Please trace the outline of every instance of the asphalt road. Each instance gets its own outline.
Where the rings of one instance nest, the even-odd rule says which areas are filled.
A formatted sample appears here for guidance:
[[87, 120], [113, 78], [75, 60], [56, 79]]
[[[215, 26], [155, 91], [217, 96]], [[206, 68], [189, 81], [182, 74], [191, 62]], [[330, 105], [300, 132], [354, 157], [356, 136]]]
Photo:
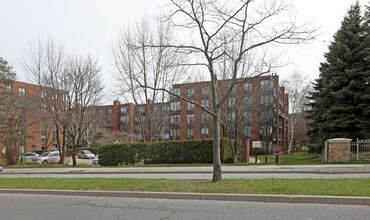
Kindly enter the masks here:
[[0, 199], [0, 218], [5, 220], [10, 219], [27, 219], [31, 220], [48, 219], [90, 219], [185, 219], [210, 219], [214, 220], [221, 219], [251, 219], [255, 220], [278, 219], [298, 219], [302, 220], [309, 219], [341, 220], [354, 219], [358, 220], [367, 219], [370, 215], [370, 208], [367, 206], [343, 205], [305, 204], [267, 203], [213, 201], [183, 200], [156, 199], [103, 197], [61, 196], [35, 195], [9, 194], [1, 194]]
[[[92, 173], [60, 174], [45, 174], [41, 173], [21, 174], [13, 174], [1, 173], [0, 178], [132, 178], [155, 179], [212, 179], [212, 174], [205, 173], [197, 174], [155, 174], [151, 173], [141, 174], [118, 174], [102, 173], [98, 173], [90, 174]], [[223, 174], [223, 179], [269, 179], [273, 178], [292, 179], [327, 179], [350, 178], [370, 178], [370, 174], [352, 173], [354, 174], [311, 174], [289, 173], [262, 173], [258, 174], [246, 173], [240, 173], [234, 174], [227, 173]]]

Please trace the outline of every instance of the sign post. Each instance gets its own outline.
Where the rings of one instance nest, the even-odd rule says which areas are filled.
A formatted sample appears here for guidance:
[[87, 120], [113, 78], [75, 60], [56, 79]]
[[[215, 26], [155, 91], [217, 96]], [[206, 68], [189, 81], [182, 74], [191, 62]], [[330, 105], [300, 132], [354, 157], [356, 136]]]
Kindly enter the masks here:
[[257, 163], [258, 148], [261, 148], [261, 142], [259, 141], [253, 141], [252, 143], [252, 147], [255, 151], [255, 163]]

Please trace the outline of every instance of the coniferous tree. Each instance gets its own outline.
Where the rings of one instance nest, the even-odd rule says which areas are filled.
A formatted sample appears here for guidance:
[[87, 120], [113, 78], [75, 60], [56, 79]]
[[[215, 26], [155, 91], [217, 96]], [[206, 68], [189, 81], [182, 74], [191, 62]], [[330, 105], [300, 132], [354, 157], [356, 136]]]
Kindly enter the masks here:
[[361, 8], [357, 1], [350, 9], [342, 22], [341, 27], [334, 36], [334, 40], [329, 47], [329, 51], [324, 55], [327, 62], [321, 63], [320, 70], [320, 75], [314, 86], [315, 91], [310, 96], [311, 102], [311, 109], [309, 113], [310, 123], [311, 127], [309, 133], [311, 145], [311, 149], [317, 151], [324, 146], [325, 139], [341, 137], [354, 139], [359, 138], [367, 138], [369, 135], [369, 115], [362, 105], [369, 100], [366, 91], [369, 86], [366, 79], [369, 75], [369, 50], [370, 46], [368, 26], [366, 20], [361, 14]]

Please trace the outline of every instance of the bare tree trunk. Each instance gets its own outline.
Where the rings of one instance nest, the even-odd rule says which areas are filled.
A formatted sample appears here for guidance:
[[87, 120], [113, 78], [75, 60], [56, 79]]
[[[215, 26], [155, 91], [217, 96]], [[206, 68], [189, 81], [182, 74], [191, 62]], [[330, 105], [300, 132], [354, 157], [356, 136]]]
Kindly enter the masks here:
[[72, 150], [73, 148], [72, 153], [72, 161], [73, 167], [76, 167], [77, 166], [76, 155], [76, 151], [77, 149], [74, 145], [73, 147]]
[[295, 131], [294, 133], [295, 127], [295, 123], [293, 122], [292, 121], [291, 126], [290, 139], [288, 147], [288, 152], [286, 153], [290, 154], [292, 147], [294, 139], [294, 135]]
[[213, 117], [214, 129], [213, 148], [213, 181], [218, 181], [222, 180], [221, 157], [220, 159], [220, 127], [219, 114], [215, 114]]

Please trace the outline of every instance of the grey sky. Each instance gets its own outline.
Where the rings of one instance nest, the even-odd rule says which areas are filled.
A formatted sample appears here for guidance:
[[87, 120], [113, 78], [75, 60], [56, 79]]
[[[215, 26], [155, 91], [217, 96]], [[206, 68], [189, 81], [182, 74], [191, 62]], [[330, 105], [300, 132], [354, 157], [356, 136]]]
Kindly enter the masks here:
[[[110, 54], [109, 45], [117, 36], [122, 27], [145, 14], [158, 14], [161, 5], [165, 4], [169, 0], [137, 0], [133, 1], [125, 0], [10, 0], [0, 0], [0, 56], [7, 60], [15, 68], [19, 80], [28, 81], [21, 64], [26, 49], [31, 41], [36, 41], [40, 38], [52, 37], [53, 39], [62, 41], [68, 49], [72, 49], [82, 53], [88, 53], [97, 58], [103, 69], [104, 80], [107, 85], [111, 78]], [[324, 61], [323, 54], [326, 50], [334, 32], [340, 27], [340, 22], [354, 0], [290, 0], [295, 7], [300, 19], [311, 22], [316, 26], [321, 27], [320, 32], [322, 33], [316, 41], [310, 44], [292, 48], [287, 55], [293, 63], [276, 71], [282, 78], [296, 70], [304, 72], [311, 79], [316, 79], [319, 73], [318, 67], [320, 62]], [[360, 4], [364, 5], [370, 1], [360, 0]]]

